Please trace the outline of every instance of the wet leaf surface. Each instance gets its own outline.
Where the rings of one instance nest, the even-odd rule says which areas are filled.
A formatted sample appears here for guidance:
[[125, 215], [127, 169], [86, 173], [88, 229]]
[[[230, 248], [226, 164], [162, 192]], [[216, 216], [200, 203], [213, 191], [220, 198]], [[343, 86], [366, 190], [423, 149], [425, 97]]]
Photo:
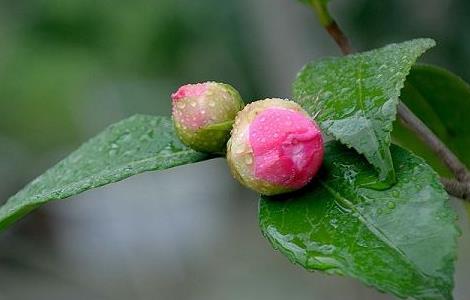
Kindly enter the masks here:
[[318, 121], [321, 128], [327, 133], [343, 143], [355, 149], [366, 157], [369, 162], [375, 166], [385, 187], [391, 185], [395, 179], [394, 168], [389, 149], [392, 124], [396, 117], [396, 109], [401, 88], [410, 69], [418, 57], [435, 44], [433, 40], [427, 39], [418, 39], [398, 44], [392, 44], [380, 49], [339, 58], [328, 58], [315, 61], [305, 66], [299, 74], [294, 84], [294, 99], [304, 107]]
[[129, 177], [146, 171], [167, 169], [176, 166], [200, 161], [209, 158], [206, 154], [196, 152], [183, 145], [175, 135], [172, 123], [170, 118], [140, 115], [136, 115], [110, 126], [100, 134], [83, 145], [69, 156], [29, 184], [22, 190], [7, 201], [0, 209], [0, 229], [4, 228], [24, 215], [41, 205], [50, 201], [63, 199], [90, 189], [122, 180]]
[[397, 184], [387, 190], [380, 191], [363, 187], [376, 176], [373, 168], [360, 155], [337, 142], [327, 144], [323, 174], [308, 187], [300, 192], [276, 197], [262, 197], [260, 201], [259, 221], [263, 233], [275, 248], [295, 263], [309, 270], [320, 270], [328, 273], [352, 276], [378, 289], [404, 298], [409, 297], [417, 299], [451, 299], [453, 284], [454, 261], [456, 254], [456, 239], [459, 233], [455, 223], [456, 217], [448, 204], [448, 196], [439, 182], [437, 175], [423, 160], [396, 146], [391, 146], [391, 154], [396, 166]]

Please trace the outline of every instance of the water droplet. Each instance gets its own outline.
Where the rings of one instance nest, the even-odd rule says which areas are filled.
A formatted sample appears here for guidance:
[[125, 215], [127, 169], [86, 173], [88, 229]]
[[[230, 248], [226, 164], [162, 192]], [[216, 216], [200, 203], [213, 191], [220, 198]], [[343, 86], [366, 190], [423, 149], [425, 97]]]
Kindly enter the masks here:
[[396, 204], [394, 202], [390, 201], [387, 203], [387, 207], [390, 209], [394, 209], [396, 206]]
[[339, 227], [338, 226], [337, 221], [337, 219], [333, 219], [330, 221], [330, 225], [335, 228]]
[[84, 189], [88, 189], [93, 186], [92, 185], [91, 181], [87, 181], [83, 183], [83, 187]]
[[213, 101], [211, 101], [207, 104], [211, 107], [215, 107], [215, 102]]
[[185, 103], [181, 101], [177, 103], [177, 107], [181, 109], [184, 109], [186, 105], [185, 104]]
[[399, 191], [395, 190], [393, 191], [392, 192], [392, 196], [396, 198], [399, 197], [400, 194]]
[[197, 103], [195, 101], [191, 101], [190, 104], [192, 107], [196, 107]]
[[251, 156], [247, 156], [244, 161], [245, 161], [245, 163], [249, 165], [253, 163], [253, 160]]

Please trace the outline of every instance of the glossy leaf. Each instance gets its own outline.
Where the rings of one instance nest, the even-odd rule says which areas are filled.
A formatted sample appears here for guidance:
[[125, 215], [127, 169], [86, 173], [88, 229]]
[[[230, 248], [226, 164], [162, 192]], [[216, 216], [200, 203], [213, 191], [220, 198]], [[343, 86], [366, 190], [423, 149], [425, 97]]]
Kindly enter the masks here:
[[328, 273], [352, 276], [378, 289], [404, 298], [409, 297], [417, 299], [451, 299], [458, 230], [455, 223], [456, 217], [448, 204], [448, 196], [441, 185], [436, 173], [421, 159], [396, 146], [391, 146], [391, 153], [396, 165], [397, 184], [387, 190], [379, 191], [363, 187], [376, 176], [373, 168], [358, 154], [337, 142], [327, 144], [323, 174], [308, 187], [300, 192], [276, 197], [262, 197], [260, 201], [259, 218], [262, 231], [272, 245], [291, 260], [309, 270], [320, 270]]
[[113, 125], [100, 134], [83, 145], [69, 156], [25, 187], [25, 188], [8, 200], [0, 209], [0, 230], [39, 206], [49, 201], [63, 199], [90, 189], [109, 184], [146, 171], [167, 169], [176, 166], [208, 159], [208, 155], [196, 152], [183, 145], [175, 135], [172, 123], [170, 118], [140, 115], [136, 115]]
[[[465, 163], [470, 167], [470, 124], [468, 116], [470, 109], [470, 85], [454, 74], [444, 69], [430, 65], [416, 65], [411, 71], [406, 81], [400, 97], [417, 116]], [[418, 137], [400, 123], [396, 121], [391, 137], [398, 143], [423, 157], [442, 175], [447, 176], [451, 175], [447, 168], [441, 162]]]
[[355, 149], [366, 157], [368, 161], [376, 167], [380, 180], [389, 185], [395, 181], [394, 169], [389, 149], [392, 124], [396, 117], [396, 109], [401, 88], [410, 69], [420, 55], [435, 44], [432, 39], [418, 39], [398, 44], [392, 44], [380, 49], [339, 58], [328, 58], [313, 62], [305, 66], [299, 74], [294, 84], [294, 99], [318, 120], [320, 127], [327, 133], [343, 143]]

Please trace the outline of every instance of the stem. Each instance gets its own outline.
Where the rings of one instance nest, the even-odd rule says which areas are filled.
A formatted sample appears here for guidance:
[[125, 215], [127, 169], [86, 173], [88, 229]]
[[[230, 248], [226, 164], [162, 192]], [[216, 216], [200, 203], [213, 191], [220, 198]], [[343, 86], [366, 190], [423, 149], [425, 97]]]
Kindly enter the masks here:
[[448, 194], [458, 198], [464, 199], [468, 201], [470, 198], [470, 183], [468, 182], [462, 182], [445, 178], [441, 178], [441, 182], [444, 186]]
[[[404, 103], [400, 101], [398, 106], [397, 113], [402, 123], [410, 129], [441, 159], [453, 174], [458, 181], [446, 179], [441, 180], [449, 194], [464, 199], [470, 196], [470, 173], [466, 167], [452, 151], [407, 107]], [[347, 37], [329, 13], [326, 3], [321, 0], [311, 0], [310, 4], [319, 18], [321, 24], [335, 41], [344, 55], [350, 54], [352, 50], [351, 46]]]
[[327, 5], [324, 1], [320, 0], [310, 0], [310, 5], [313, 9], [317, 16], [320, 23], [323, 27], [326, 27], [333, 23], [334, 21], [329, 12]]
[[339, 26], [334, 20], [332, 23], [325, 27], [325, 28], [328, 32], [333, 38], [339, 47], [344, 56], [345, 55], [352, 53], [352, 49], [350, 45], [350, 43], [348, 39], [343, 32]]
[[339, 47], [341, 51], [345, 55], [350, 54], [352, 51], [349, 41], [347, 37], [343, 32], [339, 26], [335, 21], [330, 14], [326, 3], [322, 0], [310, 0], [310, 5], [317, 16], [320, 23], [328, 32], [333, 38]]
[[466, 167], [450, 149], [418, 118], [414, 115], [404, 103], [400, 102], [398, 106], [398, 114], [403, 124], [415, 133], [446, 165], [458, 180], [462, 182], [470, 180], [470, 175]]

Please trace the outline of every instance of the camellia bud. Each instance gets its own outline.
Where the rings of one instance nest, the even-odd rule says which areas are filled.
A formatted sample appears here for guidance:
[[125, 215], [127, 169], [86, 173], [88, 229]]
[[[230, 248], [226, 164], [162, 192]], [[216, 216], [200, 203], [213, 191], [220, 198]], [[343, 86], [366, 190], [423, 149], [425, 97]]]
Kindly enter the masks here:
[[267, 99], [249, 104], [237, 115], [230, 139], [227, 146], [227, 159], [233, 175], [244, 185], [264, 195], [274, 195], [292, 191], [302, 188], [308, 183], [318, 171], [322, 163], [324, 150], [322, 134], [318, 126], [304, 110], [295, 102], [279, 99]]
[[225, 153], [226, 145], [229, 138], [233, 123], [237, 113], [242, 109], [244, 105], [240, 95], [233, 87], [227, 84], [212, 82], [184, 85], [171, 95], [173, 108], [172, 112], [174, 124], [178, 135], [182, 142], [193, 149], [198, 151], [210, 153]]

